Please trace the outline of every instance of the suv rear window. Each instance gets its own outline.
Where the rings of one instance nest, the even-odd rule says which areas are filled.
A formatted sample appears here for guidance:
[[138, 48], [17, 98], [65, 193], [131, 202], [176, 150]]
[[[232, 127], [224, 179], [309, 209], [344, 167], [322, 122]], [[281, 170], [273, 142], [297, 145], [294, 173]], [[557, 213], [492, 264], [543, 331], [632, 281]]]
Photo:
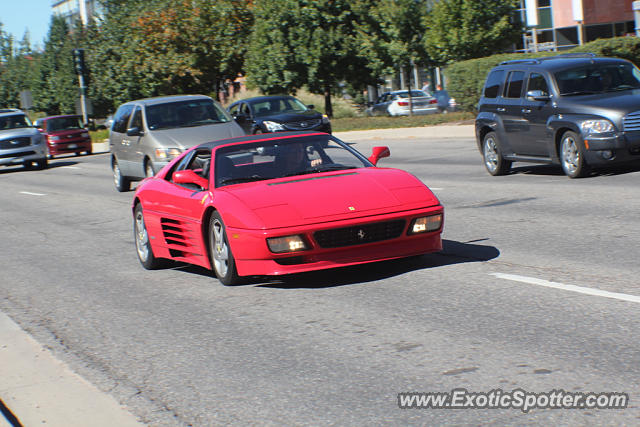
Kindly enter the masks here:
[[500, 86], [504, 78], [504, 70], [497, 70], [491, 72], [487, 78], [485, 85], [484, 93], [484, 97], [489, 98], [496, 98], [498, 95]]

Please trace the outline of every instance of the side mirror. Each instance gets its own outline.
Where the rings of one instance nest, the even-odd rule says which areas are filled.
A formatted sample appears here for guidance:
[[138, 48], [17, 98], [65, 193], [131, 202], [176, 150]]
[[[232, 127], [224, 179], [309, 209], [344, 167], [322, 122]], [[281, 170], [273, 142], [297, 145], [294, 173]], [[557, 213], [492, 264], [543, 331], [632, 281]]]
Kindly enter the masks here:
[[382, 158], [389, 157], [390, 155], [390, 150], [388, 147], [384, 146], [377, 146], [372, 148], [372, 154], [368, 159], [369, 161], [375, 165], [377, 165], [377, 162]]
[[531, 90], [533, 91], [528, 91], [526, 95], [527, 99], [531, 100], [540, 101], [547, 101], [551, 98], [549, 94], [540, 90]]
[[173, 175], [173, 182], [177, 184], [193, 184], [198, 186], [205, 190], [209, 188], [209, 183], [207, 179], [197, 174], [193, 170], [187, 169], [186, 170], [176, 171]]
[[308, 107], [307, 108], [312, 110], [315, 109], [315, 105], [314, 104], [310, 104], [306, 106]]
[[137, 127], [127, 128], [126, 134], [129, 136], [141, 136], [145, 133], [139, 128]]

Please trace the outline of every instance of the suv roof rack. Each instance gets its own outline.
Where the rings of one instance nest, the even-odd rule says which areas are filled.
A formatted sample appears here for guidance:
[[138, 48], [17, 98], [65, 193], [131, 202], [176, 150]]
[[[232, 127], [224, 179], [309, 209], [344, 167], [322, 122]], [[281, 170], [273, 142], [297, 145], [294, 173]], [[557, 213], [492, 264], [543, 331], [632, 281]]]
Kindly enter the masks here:
[[529, 59], [519, 59], [502, 61], [499, 65], [516, 64], [526, 64], [524, 63], [531, 64], [536, 64], [540, 63], [539, 58], [531, 58]]
[[559, 54], [554, 57], [549, 57], [552, 58], [593, 58], [597, 56], [596, 54], [591, 52], [587, 53], [582, 53], [579, 52], [575, 53], [565, 53]]

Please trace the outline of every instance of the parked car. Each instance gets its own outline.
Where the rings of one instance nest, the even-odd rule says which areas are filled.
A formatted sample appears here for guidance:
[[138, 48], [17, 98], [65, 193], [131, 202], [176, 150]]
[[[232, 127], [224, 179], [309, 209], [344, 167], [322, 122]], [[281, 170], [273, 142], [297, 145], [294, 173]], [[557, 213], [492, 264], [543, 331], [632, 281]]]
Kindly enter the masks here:
[[121, 192], [129, 190], [131, 182], [152, 176], [174, 158], [178, 156], [186, 149], [204, 142], [244, 135], [243, 131], [220, 105], [211, 98], [203, 95], [182, 95], [151, 98], [128, 102], [120, 106], [115, 114], [109, 137], [111, 153], [111, 163], [116, 189]]
[[640, 161], [640, 70], [631, 62], [615, 58], [596, 57], [592, 54], [566, 54], [546, 58], [506, 61], [491, 70], [488, 75], [478, 107], [479, 111], [476, 120], [476, 140], [487, 170], [492, 175], [506, 174], [514, 161], [560, 164], [568, 177], [575, 178], [587, 175], [591, 166], [604, 166], [628, 160]]
[[377, 160], [390, 155], [388, 147], [374, 147], [369, 159], [331, 135], [313, 132], [289, 132], [276, 135], [268, 134], [242, 137], [202, 144], [180, 155], [154, 177], [143, 181], [136, 191], [132, 205], [136, 251], [141, 264], [148, 269], [158, 268], [167, 260], [181, 261], [212, 269], [224, 285], [240, 283], [245, 276], [282, 275], [412, 256], [438, 251], [442, 246], [443, 207], [433, 193], [416, 177], [402, 170], [376, 167]]
[[84, 128], [81, 116], [75, 115], [59, 115], [38, 119], [35, 123], [36, 128], [46, 137], [49, 158], [62, 154], [74, 154], [78, 155], [84, 152], [87, 154], [92, 154], [92, 142], [88, 130]]
[[32, 124], [28, 117], [22, 111], [15, 109], [0, 109], [0, 165], [10, 165], [21, 164], [27, 169], [31, 168], [35, 162], [38, 169], [44, 169], [48, 166], [47, 155], [47, 150], [44, 137], [41, 134]]
[[420, 90], [411, 90], [411, 99], [409, 99], [409, 91], [405, 90], [398, 90], [400, 91], [386, 92], [379, 96], [375, 103], [366, 109], [367, 116], [378, 116], [383, 115], [394, 116], [409, 115], [411, 111], [416, 115], [430, 114], [438, 112], [437, 102], [436, 98], [429, 94]]
[[308, 131], [313, 130], [328, 133], [332, 132], [330, 121], [327, 116], [314, 110], [314, 105], [306, 105], [292, 96], [262, 96], [242, 100], [234, 102], [228, 107], [228, 111], [247, 134], [254, 134], [271, 132], [303, 130]]

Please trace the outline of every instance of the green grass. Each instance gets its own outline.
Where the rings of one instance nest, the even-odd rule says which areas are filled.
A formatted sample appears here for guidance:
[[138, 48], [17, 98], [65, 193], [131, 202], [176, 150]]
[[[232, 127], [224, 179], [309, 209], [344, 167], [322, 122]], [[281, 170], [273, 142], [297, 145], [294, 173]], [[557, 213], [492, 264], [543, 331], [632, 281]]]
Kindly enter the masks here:
[[455, 113], [412, 116], [388, 117], [381, 116], [377, 117], [334, 118], [331, 122], [333, 132], [337, 132], [361, 130], [382, 129], [396, 128], [417, 127], [436, 125], [446, 123], [458, 124], [462, 122], [468, 122], [475, 119], [475, 114], [468, 112], [455, 112]]
[[101, 142], [109, 137], [109, 130], [107, 129], [100, 129], [102, 130], [90, 131], [90, 137], [91, 135], [92, 142]]

